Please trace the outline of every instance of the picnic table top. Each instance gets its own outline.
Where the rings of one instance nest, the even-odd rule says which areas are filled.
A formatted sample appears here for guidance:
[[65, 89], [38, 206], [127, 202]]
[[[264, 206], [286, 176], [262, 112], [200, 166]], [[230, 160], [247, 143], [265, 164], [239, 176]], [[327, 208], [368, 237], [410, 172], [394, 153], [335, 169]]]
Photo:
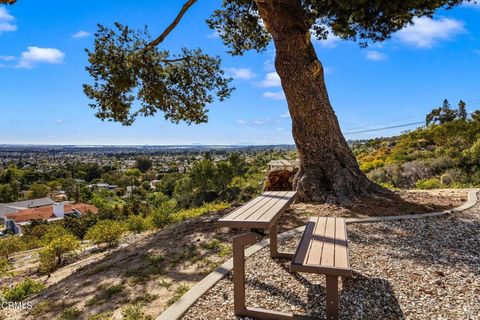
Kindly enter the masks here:
[[258, 197], [246, 203], [218, 221], [218, 225], [234, 228], [263, 229], [268, 229], [275, 224], [277, 220], [285, 210], [294, 200], [297, 193], [296, 191], [270, 191], [264, 193]]

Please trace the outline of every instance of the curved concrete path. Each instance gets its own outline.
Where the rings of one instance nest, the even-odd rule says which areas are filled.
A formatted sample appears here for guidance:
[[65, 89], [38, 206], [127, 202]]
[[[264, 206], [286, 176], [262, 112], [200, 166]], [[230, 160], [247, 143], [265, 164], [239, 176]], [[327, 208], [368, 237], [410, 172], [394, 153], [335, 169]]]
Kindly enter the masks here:
[[[230, 259], [204, 278], [161, 314], [155, 320], [176, 320], [181, 318], [196, 301], [226, 275], [233, 270], [233, 259]], [[478, 200], [477, 195], [480, 191], [480, 187], [475, 189], [469, 189], [467, 200], [462, 206], [449, 210], [437, 212], [421, 214], [376, 217], [358, 218], [350, 218], [346, 219], [346, 223], [365, 223], [413, 219], [438, 216], [463, 211], [469, 209], [475, 205]], [[267, 238], [249, 247], [245, 251], [245, 258], [249, 257], [258, 251], [269, 246], [269, 239]], [[278, 235], [278, 241], [284, 240], [296, 234], [304, 231], [305, 225], [285, 232]]]

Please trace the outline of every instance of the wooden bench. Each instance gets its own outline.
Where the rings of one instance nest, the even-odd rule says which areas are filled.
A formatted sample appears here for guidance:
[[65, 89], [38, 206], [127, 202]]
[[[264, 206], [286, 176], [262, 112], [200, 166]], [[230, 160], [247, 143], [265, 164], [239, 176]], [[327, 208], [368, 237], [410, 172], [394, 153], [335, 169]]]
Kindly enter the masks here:
[[326, 311], [328, 320], [338, 319], [338, 276], [347, 277], [352, 276], [352, 271], [349, 264], [348, 255], [346, 226], [344, 218], [324, 217], [312, 217], [308, 222], [291, 264], [291, 271], [324, 274], [326, 275]]

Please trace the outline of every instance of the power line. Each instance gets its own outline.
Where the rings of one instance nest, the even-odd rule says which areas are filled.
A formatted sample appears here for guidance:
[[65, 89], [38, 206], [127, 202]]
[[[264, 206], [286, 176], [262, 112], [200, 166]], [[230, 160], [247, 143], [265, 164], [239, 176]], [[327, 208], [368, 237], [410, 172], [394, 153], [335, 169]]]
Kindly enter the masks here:
[[[361, 130], [348, 131], [343, 133], [345, 135], [349, 135], [353, 134], [364, 133], [380, 131], [391, 129], [406, 127], [412, 126], [415, 125], [423, 124], [426, 122], [424, 121], [417, 121], [419, 122], [415, 122], [396, 125], [378, 128], [365, 129]], [[470, 106], [472, 105], [476, 105], [480, 104], [480, 99], [477, 99], [465, 104]], [[472, 112], [466, 114], [472, 115]]]

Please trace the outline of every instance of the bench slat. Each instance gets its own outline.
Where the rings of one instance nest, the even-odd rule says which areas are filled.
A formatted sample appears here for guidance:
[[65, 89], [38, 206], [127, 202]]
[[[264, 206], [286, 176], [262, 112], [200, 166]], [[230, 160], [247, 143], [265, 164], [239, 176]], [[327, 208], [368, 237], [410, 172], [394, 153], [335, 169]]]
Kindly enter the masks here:
[[291, 265], [291, 270], [295, 271], [315, 273], [321, 273], [329, 275], [346, 276], [352, 276], [352, 271], [349, 266], [347, 240], [347, 236], [344, 218], [322, 217], [311, 217], [306, 227], [303, 235], [297, 249]]
[[267, 197], [271, 194], [271, 192], [267, 192], [246, 203], [226, 216], [221, 219], [224, 219], [233, 220], [237, 218], [246, 211], [257, 205], [263, 201], [266, 201]]
[[348, 253], [347, 244], [346, 229], [345, 224], [342, 220], [337, 218], [336, 221], [335, 249], [335, 267], [348, 268], [349, 265], [348, 260]]
[[271, 195], [271, 201], [268, 202], [268, 205], [266, 205], [261, 208], [250, 215], [248, 216], [242, 215], [242, 219], [245, 220], [250, 221], [267, 220], [265, 219], [261, 219], [264, 215], [267, 212], [273, 208], [279, 207], [278, 206], [279, 202], [281, 206], [286, 202], [281, 200], [287, 200], [286, 196], [287, 192], [280, 192], [280, 193], [273, 195]]
[[260, 196], [248, 202], [224, 217], [218, 220], [218, 225], [234, 228], [245, 228], [254, 229], [252, 228], [269, 229], [283, 212], [294, 200], [296, 195], [296, 191], [272, 191], [270, 192], [266, 192]]
[[335, 222], [335, 218], [328, 217], [327, 221], [324, 239], [324, 247], [322, 253], [322, 257], [320, 263], [321, 265], [331, 267], [336, 266], [334, 265], [335, 251], [335, 229], [336, 227]]
[[320, 264], [321, 260], [324, 243], [324, 238], [326, 227], [326, 218], [318, 217], [315, 222], [316, 226], [315, 230], [311, 238], [308, 242], [310, 242], [310, 246], [308, 254], [307, 259], [302, 262], [302, 264], [309, 264], [316, 265]]
[[[294, 196], [295, 196], [296, 192], [285, 192], [285, 194], [280, 196], [278, 200], [273, 206], [266, 210], [261, 213], [259, 212], [255, 214], [255, 217], [252, 216], [252, 219], [260, 220], [264, 221], [268, 221], [272, 220], [275, 216], [284, 210], [292, 201]], [[251, 220], [250, 218], [246, 220]]]
[[301, 240], [296, 253], [293, 260], [295, 264], [303, 264], [306, 259], [307, 259], [311, 244], [309, 241], [304, 241], [304, 238], [311, 238], [315, 230], [316, 225], [314, 221], [309, 221], [307, 224]]

